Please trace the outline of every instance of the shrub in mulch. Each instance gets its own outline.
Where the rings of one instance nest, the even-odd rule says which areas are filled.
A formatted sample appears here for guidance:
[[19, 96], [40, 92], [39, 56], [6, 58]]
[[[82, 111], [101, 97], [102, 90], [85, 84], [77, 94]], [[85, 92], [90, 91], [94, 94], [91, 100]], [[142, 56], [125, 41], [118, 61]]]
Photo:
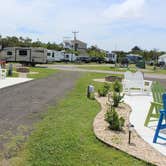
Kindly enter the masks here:
[[105, 119], [109, 124], [109, 128], [112, 130], [118, 131], [122, 131], [125, 121], [126, 120], [122, 117], [119, 117], [118, 113], [116, 112], [115, 107], [111, 106], [107, 111], [107, 113], [105, 115]]
[[110, 89], [110, 85], [108, 83], [104, 83], [104, 86], [99, 89], [98, 88], [98, 93], [100, 97], [105, 97], [108, 93]]

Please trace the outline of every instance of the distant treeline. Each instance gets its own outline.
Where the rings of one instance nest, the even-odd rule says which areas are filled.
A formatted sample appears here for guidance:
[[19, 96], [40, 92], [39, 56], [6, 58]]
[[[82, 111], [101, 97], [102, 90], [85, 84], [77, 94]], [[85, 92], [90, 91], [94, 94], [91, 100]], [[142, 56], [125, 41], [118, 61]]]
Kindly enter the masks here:
[[38, 40], [39, 41], [32, 41], [32, 39], [31, 39], [27, 37], [28, 38], [18, 37], [14, 36], [10, 37], [9, 36], [5, 37], [0, 36], [0, 44], [3, 48], [6, 47], [41, 47], [49, 49], [53, 49], [59, 51], [63, 50], [63, 46], [59, 44], [53, 43], [47, 42], [49, 43], [45, 43]]
[[136, 54], [144, 57], [145, 60], [148, 61], [152, 60], [157, 61], [159, 56], [163, 55], [164, 54], [166, 53], [163, 51], [158, 51], [157, 49], [149, 50], [144, 50], [140, 48], [137, 46], [134, 47], [130, 50], [132, 51], [127, 52], [121, 51], [112, 51], [115, 52], [118, 56], [118, 61], [119, 61], [128, 54]]
[[[4, 37], [0, 36], [0, 45], [3, 47], [16, 47], [14, 46], [21, 47], [41, 47], [49, 49], [51, 49], [59, 51], [64, 50], [64, 48], [63, 44], [49, 43], [51, 42], [46, 43], [39, 41], [41, 40], [33, 41], [31, 39], [27, 37], [27, 38], [13, 36], [9, 37], [11, 36]], [[149, 50], [144, 50], [137, 46], [136, 46], [131, 49], [132, 50], [128, 52], [120, 51], [112, 51], [118, 55], [118, 61], [119, 61], [128, 54], [137, 54], [143, 56], [145, 60], [157, 60], [160, 55], [165, 54], [165, 52], [163, 51], [158, 51], [157, 49]], [[87, 54], [90, 56], [100, 57], [102, 58], [106, 56], [106, 52], [96, 46], [92, 46], [87, 49]], [[76, 52], [72, 50], [65, 50], [68, 52], [74, 53], [78, 55], [79, 55], [79, 51]]]

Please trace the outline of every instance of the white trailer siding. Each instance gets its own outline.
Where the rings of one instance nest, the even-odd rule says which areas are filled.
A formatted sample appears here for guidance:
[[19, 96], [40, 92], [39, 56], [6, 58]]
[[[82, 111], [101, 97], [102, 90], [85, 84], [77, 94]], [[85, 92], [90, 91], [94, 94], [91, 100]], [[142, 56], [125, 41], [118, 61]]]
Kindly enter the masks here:
[[166, 65], [166, 54], [165, 54], [161, 56], [160, 56], [158, 60], [159, 64], [161, 62], [164, 62]]

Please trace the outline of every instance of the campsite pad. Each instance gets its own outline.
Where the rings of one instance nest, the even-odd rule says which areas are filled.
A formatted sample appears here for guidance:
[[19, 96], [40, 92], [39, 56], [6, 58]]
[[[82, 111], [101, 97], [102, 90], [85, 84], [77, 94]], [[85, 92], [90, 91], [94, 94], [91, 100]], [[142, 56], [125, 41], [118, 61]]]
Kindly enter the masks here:
[[[4, 144], [9, 141], [11, 141], [7, 139], [13, 136], [11, 135], [17, 135], [20, 128], [25, 129], [30, 128], [30, 132], [34, 123], [41, 119], [41, 113], [48, 110], [48, 106], [53, 106], [61, 99], [74, 87], [76, 80], [80, 77], [80, 73], [76, 72], [69, 72], [58, 72], [50, 77], [36, 80], [30, 81], [26, 83], [2, 89], [0, 89], [0, 146], [0, 154], [4, 149]], [[13, 85], [11, 80], [15, 81], [15, 84], [20, 82], [15, 80], [25, 80], [27, 79], [21, 79], [19, 78], [15, 79], [11, 78], [13, 79], [0, 80], [2, 81], [6, 81], [6, 85]], [[27, 131], [22, 133], [27, 134]], [[1, 85], [1, 88], [5, 86]]]

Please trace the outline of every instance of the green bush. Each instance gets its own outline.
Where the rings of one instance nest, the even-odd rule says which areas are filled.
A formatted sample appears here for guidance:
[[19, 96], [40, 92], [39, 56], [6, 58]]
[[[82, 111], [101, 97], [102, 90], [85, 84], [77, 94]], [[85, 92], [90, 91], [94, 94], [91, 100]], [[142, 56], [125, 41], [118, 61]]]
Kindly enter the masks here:
[[111, 130], [120, 131], [121, 131], [124, 125], [125, 121], [123, 117], [118, 118], [120, 117], [119, 116], [115, 109], [115, 107], [110, 107], [105, 116], [105, 120], [109, 123], [109, 127]]
[[108, 83], [104, 83], [104, 86], [102, 88], [98, 89], [98, 93], [100, 97], [105, 97], [108, 93], [110, 89], [110, 85]]
[[114, 107], [118, 107], [121, 102], [122, 104], [123, 100], [122, 100], [124, 97], [124, 93], [122, 96], [120, 93], [114, 92], [112, 97], [113, 101], [113, 105]]
[[116, 80], [115, 81], [113, 84], [113, 89], [114, 91], [119, 93], [122, 92], [123, 88], [122, 87], [122, 83], [120, 81]]

